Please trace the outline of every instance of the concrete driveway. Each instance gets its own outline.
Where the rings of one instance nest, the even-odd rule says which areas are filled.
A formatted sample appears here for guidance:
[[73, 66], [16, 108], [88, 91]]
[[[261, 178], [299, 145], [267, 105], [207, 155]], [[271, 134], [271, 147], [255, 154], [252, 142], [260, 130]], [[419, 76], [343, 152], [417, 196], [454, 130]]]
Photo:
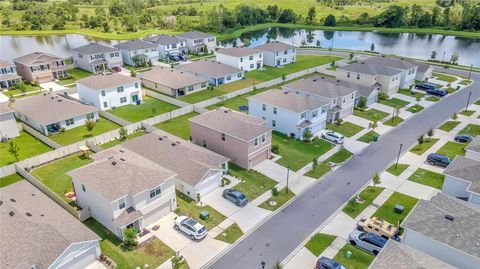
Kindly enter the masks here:
[[39, 86], [43, 89], [50, 91], [50, 89], [54, 92], [67, 90], [68, 88], [59, 84], [55, 82], [48, 82], [46, 83], [39, 84], [41, 85]]
[[[174, 220], [177, 215], [172, 212], [158, 221], [153, 224], [149, 227], [148, 227], [152, 234], [154, 235], [166, 244], [175, 251], [179, 251], [183, 249], [192, 243], [192, 240], [187, 236], [174, 229]], [[156, 225], [158, 225], [161, 227], [156, 231], [154, 231], [150, 228]]]
[[262, 220], [270, 214], [271, 212], [265, 209], [257, 207], [252, 204], [248, 204], [242, 208], [232, 215], [228, 217], [237, 223], [237, 224], [244, 233], [248, 231], [255, 226]]
[[201, 198], [203, 203], [212, 207], [224, 215], [228, 217], [236, 212], [242, 208], [235, 205], [235, 204], [224, 198], [223, 197], [222, 195], [224, 188], [218, 188]]
[[229, 245], [227, 243], [214, 239], [208, 236], [203, 239], [199, 241], [193, 241], [187, 247], [180, 251], [180, 254], [184, 256], [188, 263], [190, 268], [194, 269], [195, 268], [200, 268]]

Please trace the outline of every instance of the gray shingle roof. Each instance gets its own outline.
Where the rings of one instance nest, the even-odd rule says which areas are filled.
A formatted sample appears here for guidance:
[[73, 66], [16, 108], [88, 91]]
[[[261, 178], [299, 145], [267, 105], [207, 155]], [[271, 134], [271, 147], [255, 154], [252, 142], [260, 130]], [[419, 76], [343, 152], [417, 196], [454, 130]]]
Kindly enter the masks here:
[[83, 46], [72, 49], [72, 51], [73, 51], [88, 55], [90, 54], [103, 53], [115, 52], [119, 50], [118, 49], [107, 46], [97, 43], [90, 43]]
[[15, 101], [13, 105], [13, 109], [25, 115], [29, 118], [35, 120], [38, 124], [46, 125], [56, 123], [68, 119], [98, 111], [95, 107], [83, 104], [77, 101], [66, 98], [61, 95], [54, 93], [44, 93], [38, 95], [22, 98]]
[[[480, 236], [480, 206], [466, 202], [456, 198], [441, 194], [437, 194], [430, 201], [420, 200], [415, 207], [410, 213], [402, 224], [404, 228], [413, 230], [425, 236], [449, 246], [458, 249], [475, 257], [480, 259]], [[454, 220], [452, 221], [445, 218], [447, 214], [453, 216]]]
[[129, 40], [118, 44], [113, 47], [115, 47], [121, 50], [126, 50], [128, 51], [140, 49], [153, 48], [155, 47], [155, 45], [149, 42], [144, 41], [139, 39], [135, 39], [133, 40]]
[[177, 37], [169, 35], [162, 34], [160, 35], [153, 36], [147, 39], [147, 41], [157, 44], [167, 45], [172, 44], [179, 43], [183, 41], [184, 40]]
[[480, 153], [480, 135], [477, 135], [468, 145], [465, 149], [471, 151], [475, 152]]
[[10, 113], [14, 113], [14, 110], [13, 110], [9, 107], [7, 102], [2, 102], [4, 103], [0, 103], [0, 115], [8, 114]]
[[480, 194], [480, 162], [478, 161], [461, 156], [457, 156], [448, 166], [443, 173], [445, 174], [471, 182], [471, 185], [469, 186], [469, 190]]
[[297, 91], [307, 93], [324, 97], [329, 98], [334, 98], [348, 95], [356, 91], [349, 82], [337, 80], [335, 78], [331, 78], [319, 76], [312, 76], [292, 82], [281, 87], [286, 91]]
[[[0, 267], [5, 269], [28, 268], [33, 265], [37, 265], [40, 268], [47, 268], [73, 243], [96, 240], [100, 239], [97, 235], [27, 181], [23, 180], [0, 189], [0, 199], [2, 203], [0, 207]], [[9, 212], [15, 212], [13, 216], [9, 216]], [[26, 216], [28, 212], [32, 216]], [[12, 198], [16, 202], [11, 202]]]
[[354, 72], [372, 75], [378, 75], [393, 76], [401, 73], [401, 71], [397, 69], [364, 61], [359, 62], [340, 67], [337, 68], [339, 69]]
[[181, 65], [179, 69], [196, 74], [203, 74], [207, 76], [217, 78], [239, 73], [243, 73], [244, 71], [240, 69], [215, 61], [206, 59], [205, 60], [201, 60], [186, 64]]
[[253, 48], [264, 51], [269, 51], [273, 52], [289, 50], [295, 48], [295, 46], [281, 42], [277, 41], [273, 41], [255, 47]]
[[282, 108], [291, 111], [300, 113], [307, 110], [311, 110], [316, 109], [329, 104], [328, 102], [315, 97], [303, 95], [304, 94], [296, 94], [292, 92], [283, 92], [279, 90], [272, 89], [246, 98], [257, 102], [271, 105], [278, 108]]
[[111, 88], [127, 84], [135, 83], [136, 82], [140, 82], [140, 79], [138, 78], [127, 76], [117, 73], [102, 73], [104, 74], [90, 76], [77, 80], [76, 84], [82, 84], [92, 89], [100, 90], [108, 88]]
[[424, 63], [416, 62], [414, 63], [418, 66], [417, 71], [418, 72], [425, 72], [430, 68], [433, 66]]
[[12, 74], [2, 74], [4, 75], [0, 75], [0, 81], [15, 80], [20, 79], [22, 78], [18, 75]]
[[188, 121], [199, 124], [213, 130], [233, 136], [245, 141], [250, 141], [270, 131], [270, 129], [263, 124], [265, 124], [265, 120], [246, 114], [221, 107], [201, 114], [191, 118]]
[[8, 61], [1, 59], [0, 60], [0, 66], [1, 68], [8, 67], [13, 67], [16, 66], [12, 63]]
[[370, 96], [375, 89], [379, 90], [381, 87], [382, 86], [378, 83], [376, 83], [370, 87], [357, 84], [350, 83], [351, 86], [357, 90], [357, 96], [361, 96], [366, 97]]
[[143, 216], [143, 214], [139, 211], [135, 210], [133, 207], [129, 207], [120, 214], [114, 221], [114, 222], [117, 226], [122, 227], [126, 226]]
[[35, 52], [28, 54], [14, 59], [14, 62], [28, 66], [42, 64], [49, 64], [55, 61], [60, 61], [65, 59], [61, 57], [60, 57], [50, 54], [42, 52]]
[[214, 37], [214, 35], [213, 35], [199, 31], [195, 30], [192, 30], [176, 36], [178, 37], [188, 39], [192, 39], [205, 38]]
[[413, 62], [413, 61], [406, 60], [402, 58], [392, 57], [381, 55], [382, 56], [377, 56], [369, 58], [364, 62], [366, 62], [374, 64], [403, 70], [408, 70], [418, 66], [418, 64]]
[[192, 74], [176, 69], [158, 66], [153, 69], [149, 71], [139, 74], [142, 80], [146, 80], [151, 81], [158, 84], [166, 86], [173, 89], [179, 89], [187, 87], [191, 85], [195, 85], [204, 82], [208, 82], [208, 80]]
[[243, 57], [252, 55], [262, 53], [262, 51], [257, 49], [245, 47], [239, 47], [235, 48], [224, 48], [220, 49], [215, 53], [220, 54], [228, 55], [236, 57]]

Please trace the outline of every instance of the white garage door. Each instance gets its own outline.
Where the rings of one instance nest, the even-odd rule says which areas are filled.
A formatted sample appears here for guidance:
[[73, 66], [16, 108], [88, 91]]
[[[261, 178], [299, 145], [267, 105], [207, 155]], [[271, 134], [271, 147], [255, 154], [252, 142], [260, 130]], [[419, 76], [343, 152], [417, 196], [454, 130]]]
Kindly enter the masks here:
[[85, 252], [78, 256], [77, 256], [72, 260], [67, 263], [56, 268], [58, 269], [82, 269], [86, 267], [97, 260], [96, 253], [96, 249], [92, 247]]
[[144, 225], [147, 226], [154, 222], [159, 220], [160, 219], [164, 216], [165, 216], [171, 211], [171, 207], [170, 200], [169, 201], [161, 205], [155, 209], [148, 213], [144, 215]]
[[220, 186], [221, 184], [221, 177], [222, 179], [221, 173], [218, 173], [210, 177], [201, 183], [202, 184], [197, 185], [198, 191], [199, 192], [201, 196], [203, 196], [214, 190]]

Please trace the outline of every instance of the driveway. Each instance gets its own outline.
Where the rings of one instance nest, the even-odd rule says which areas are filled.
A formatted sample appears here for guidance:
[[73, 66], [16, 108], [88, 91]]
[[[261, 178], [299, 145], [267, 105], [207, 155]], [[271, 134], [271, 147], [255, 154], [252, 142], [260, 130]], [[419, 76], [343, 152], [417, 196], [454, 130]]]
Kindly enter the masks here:
[[46, 82], [48, 83], [44, 83], [40, 84], [40, 87], [43, 89], [50, 91], [50, 89], [54, 92], [67, 90], [70, 89], [66, 87], [59, 84], [55, 82]]

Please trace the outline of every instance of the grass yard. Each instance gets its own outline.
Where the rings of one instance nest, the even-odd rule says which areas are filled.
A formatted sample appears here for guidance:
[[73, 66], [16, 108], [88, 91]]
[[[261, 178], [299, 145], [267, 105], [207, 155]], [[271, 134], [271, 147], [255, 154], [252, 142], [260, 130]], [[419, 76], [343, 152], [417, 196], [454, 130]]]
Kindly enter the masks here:
[[317, 257], [337, 238], [335, 237], [337, 236], [320, 233], [318, 233], [311, 237], [310, 240], [306, 243], [305, 247], [313, 254]]
[[[286, 193], [286, 188], [282, 188], [284, 189], [278, 190], [278, 194], [277, 196], [273, 196], [268, 199], [258, 206], [261, 208], [263, 208], [267, 210], [274, 211], [281, 207], [283, 205], [288, 201], [296, 195], [289, 189], [288, 188], [288, 193]], [[277, 203], [273, 206], [268, 203], [271, 201], [275, 201]]]
[[88, 138], [96, 136], [101, 134], [121, 127], [121, 126], [102, 117], [100, 117], [100, 121], [96, 122], [95, 126], [91, 132], [88, 132], [86, 127], [82, 125], [66, 131], [64, 132], [59, 132], [55, 134], [49, 136], [49, 138], [61, 145], [67, 145], [84, 140]]
[[306, 173], [305, 172], [305, 176], [308, 176], [314, 178], [319, 178], [331, 170], [329, 165], [329, 161], [333, 163], [338, 164], [343, 162], [352, 156], [352, 153], [347, 150], [344, 147], [337, 152], [322, 162], [317, 164], [317, 166]]
[[[220, 107], [224, 107], [229, 108], [233, 110], [240, 111], [240, 109], [238, 109], [242, 106], [247, 106], [248, 108], [248, 97], [254, 95], [258, 94], [267, 90], [267, 89], [263, 88], [262, 89], [258, 89], [254, 91], [232, 98], [208, 107], [206, 107], [207, 109], [212, 110]], [[242, 112], [246, 113], [249, 111], [241, 111]]]
[[478, 100], [473, 104], [478, 105], [480, 106], [480, 99]]
[[452, 160], [458, 155], [460, 156], [464, 156], [465, 154], [465, 148], [466, 144], [463, 144], [455, 142], [449, 141], [436, 152], [436, 153], [447, 156]]
[[440, 98], [432, 95], [433, 96], [427, 96], [429, 97], [425, 98], [426, 101], [435, 102], [441, 101], [440, 100]]
[[348, 215], [353, 218], [355, 218], [366, 208], [370, 205], [373, 201], [384, 189], [383, 187], [369, 186], [360, 192], [358, 196], [364, 200], [363, 203], [355, 203], [355, 204], [351, 202], [354, 198], [352, 198], [342, 210], [342, 211]]
[[140, 105], [135, 105], [131, 104], [119, 107], [114, 110], [109, 110], [108, 113], [110, 113], [126, 120], [130, 122], [136, 122], [158, 115], [177, 109], [178, 107], [174, 105], [148, 96], [144, 96], [143, 99], [144, 103]]
[[285, 135], [275, 131], [272, 131], [272, 145], [279, 145], [279, 152], [282, 157], [276, 162], [286, 167], [290, 167], [294, 171], [296, 171], [303, 167], [312, 161], [314, 157], [319, 157], [334, 147], [334, 145], [322, 139], [318, 139], [311, 143], [306, 143], [300, 140], [295, 140], [290, 138]]
[[442, 188], [445, 176], [442, 174], [427, 170], [425, 169], [419, 168], [407, 179], [414, 182], [432, 187], [437, 189], [441, 189]]
[[383, 123], [383, 125], [394, 127], [395, 127], [404, 121], [401, 117], [397, 116], [396, 116], [392, 118], [390, 118]]
[[199, 114], [195, 112], [191, 112], [186, 114], [154, 125], [156, 127], [172, 134], [180, 137], [186, 140], [190, 140], [190, 126], [188, 120], [190, 118]]
[[452, 87], [447, 87], [446, 91], [450, 94], [456, 91], [456, 89]]
[[216, 89], [222, 92], [227, 93], [235, 91], [248, 87], [255, 85], [257, 83], [254, 79], [248, 78], [244, 78], [244, 79], [229, 83], [224, 84], [217, 86], [213, 87]]
[[[417, 203], [418, 199], [398, 192], [394, 192], [382, 206], [375, 212], [373, 216], [379, 217], [384, 219], [394, 225], [398, 227], [398, 223], [401, 223]], [[404, 206], [404, 210], [401, 214], [394, 212], [394, 207], [398, 204]]]
[[335, 123], [329, 124], [327, 124], [327, 129], [340, 133], [346, 137], [351, 137], [353, 136], [364, 129], [364, 128], [358, 125], [346, 121], [339, 125]]
[[463, 80], [457, 84], [463, 85], [467, 85], [471, 84], [471, 81], [467, 79], [465, 79]]
[[450, 83], [456, 81], [457, 79], [457, 78], [448, 74], [444, 73], [433, 73], [433, 76], [437, 77], [437, 79], [442, 81]]
[[379, 137], [379, 134], [374, 131], [370, 131], [368, 132], [356, 140], [366, 143], [369, 143], [373, 141], [376, 138], [374, 137]]
[[[176, 193], [177, 199], [177, 205], [179, 209], [179, 214], [188, 216], [193, 218], [203, 225], [209, 230], [216, 226], [227, 218], [219, 212], [213, 208], [209, 206], [197, 206], [196, 201], [182, 193], [177, 191]], [[202, 211], [209, 211], [209, 219], [205, 220], [200, 219], [199, 216]]]
[[480, 125], [474, 124], [468, 124], [468, 125], [458, 133], [463, 134], [468, 134], [472, 136], [473, 137], [477, 137], [475, 136], [480, 135]]
[[214, 88], [212, 89], [207, 89], [194, 93], [183, 96], [178, 99], [180, 100], [189, 103], [193, 104], [219, 96], [225, 94], [225, 92], [219, 90], [219, 89]]
[[446, 122], [439, 127], [439, 129], [444, 131], [449, 132], [452, 130], [462, 122], [459, 121], [448, 121]]
[[389, 114], [385, 112], [373, 108], [363, 111], [355, 108], [353, 114], [359, 117], [372, 121], [378, 121], [388, 116]]
[[52, 162], [34, 169], [30, 173], [59, 196], [67, 202], [70, 203], [73, 202], [64, 195], [66, 192], [73, 191], [72, 181], [70, 176], [66, 174], [68, 172], [93, 162], [93, 160], [82, 155], [74, 155]]
[[465, 116], [469, 116], [468, 117], [474, 114], [476, 111], [472, 110], [463, 110], [463, 111], [458, 114], [460, 114]]
[[58, 84], [61, 85], [66, 85], [75, 83], [78, 80], [82, 78], [88, 77], [94, 75], [93, 73], [89, 72], [79, 68], [69, 69], [68, 71], [71, 77], [72, 78], [70, 78], [59, 80]]
[[417, 113], [423, 110], [424, 108], [424, 107], [418, 104], [416, 104], [407, 109], [407, 111], [411, 112], [412, 113]]
[[239, 227], [236, 223], [234, 223], [227, 228], [221, 233], [216, 236], [215, 239], [231, 244], [232, 244], [242, 236], [243, 234], [242, 230]]
[[[349, 269], [367, 269], [376, 257], [371, 254], [361, 250], [347, 243], [335, 256], [333, 259], [344, 266]], [[347, 259], [345, 256], [347, 252], [351, 252], [352, 254], [351, 258]]]
[[417, 91], [411, 91], [408, 89], [400, 89], [399, 88], [398, 93], [408, 96], [415, 97], [420, 96], [418, 97], [423, 97], [427, 94]]
[[[20, 95], [22, 96], [17, 96], [14, 98], [19, 98], [23, 97], [28, 96], [39, 94], [41, 93], [41, 87], [39, 86], [35, 86], [31, 84], [28, 82], [24, 81], [25, 83], [26, 88], [25, 92], [22, 92], [21, 90], [14, 87], [9, 88], [9, 90], [2, 93], [10, 97], [14, 95]], [[32, 94], [33, 91], [38, 91], [33, 93]]]
[[252, 201], [262, 194], [272, 189], [277, 183], [277, 182], [270, 178], [252, 169], [248, 170], [242, 168], [232, 163], [229, 163], [229, 174], [241, 180], [241, 182], [233, 187], [241, 192], [247, 197], [249, 201]]
[[106, 143], [105, 143], [99, 146], [104, 149], [106, 149], [111, 148], [124, 142], [146, 134], [144, 131], [135, 131], [134, 133], [127, 135], [126, 139], [122, 140], [120, 139], [116, 139]]
[[391, 165], [386, 171], [391, 174], [397, 176], [398, 176], [406, 170], [409, 166], [408, 164], [403, 164], [399, 163], [397, 166], [396, 170], [395, 168], [395, 164]]
[[152, 239], [142, 244], [132, 251], [123, 250], [122, 241], [119, 239], [101, 224], [91, 217], [84, 222], [84, 224], [101, 237], [100, 246], [103, 254], [113, 259], [116, 263], [118, 269], [143, 268], [143, 265], [148, 264], [154, 269], [172, 257], [176, 253], [160, 240], [155, 237]]
[[[38, 140], [33, 136], [26, 132], [22, 130], [19, 136], [11, 140], [18, 148], [18, 159], [23, 160], [46, 152], [52, 150], [49, 146]], [[9, 153], [10, 142], [0, 142], [0, 166], [4, 166], [16, 162], [15, 158]]]
[[5, 187], [12, 184], [17, 182], [24, 179], [23, 178], [23, 177], [16, 173], [14, 174], [12, 174], [12, 175], [0, 178], [0, 188]]
[[383, 100], [379, 99], [379, 103], [382, 104], [392, 107], [402, 108], [410, 104], [410, 102], [402, 100], [403, 99], [394, 98], [390, 98], [392, 99]]
[[424, 143], [415, 145], [410, 151], [411, 152], [418, 155], [422, 155], [424, 153], [436, 143], [439, 139], [435, 138], [426, 138], [425, 140], [424, 138]]

